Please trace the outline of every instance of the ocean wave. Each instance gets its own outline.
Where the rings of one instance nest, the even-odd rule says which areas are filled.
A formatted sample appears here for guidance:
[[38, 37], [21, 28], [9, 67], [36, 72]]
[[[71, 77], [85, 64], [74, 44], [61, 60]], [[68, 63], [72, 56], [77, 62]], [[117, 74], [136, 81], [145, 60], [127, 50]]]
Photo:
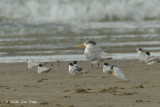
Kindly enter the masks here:
[[65, 22], [92, 22], [116, 20], [137, 20], [135, 21], [150, 19], [160, 19], [160, 0], [0, 0], [0, 20], [1, 22], [12, 21], [24, 22], [29, 23], [46, 23]]

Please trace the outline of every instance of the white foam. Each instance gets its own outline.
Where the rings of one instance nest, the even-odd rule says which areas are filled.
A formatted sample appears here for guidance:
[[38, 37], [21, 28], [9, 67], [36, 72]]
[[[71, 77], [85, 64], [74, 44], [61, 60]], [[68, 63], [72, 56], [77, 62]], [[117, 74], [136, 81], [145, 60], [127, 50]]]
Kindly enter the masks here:
[[111, 20], [115, 19], [122, 20], [128, 19], [130, 20], [134, 20], [155, 19], [159, 19], [160, 17], [160, 12], [159, 14], [160, 6], [160, 1], [158, 0], [1, 0], [0, 7], [0, 17], [3, 21], [7, 20], [16, 21], [25, 21], [33, 23], [33, 22], [38, 23], [58, 22], [79, 21], [83, 22], [84, 21], [94, 21]]
[[41, 53], [42, 54], [46, 54], [51, 53], [49, 54], [53, 53], [52, 54], [56, 52], [54, 51], [24, 51], [20, 52], [16, 52], [16, 53], [21, 54], [37, 54]]
[[138, 41], [134, 42], [130, 42], [132, 41], [128, 42], [110, 42], [104, 43], [100, 43], [99, 46], [133, 46], [144, 45], [148, 46], [148, 45], [152, 46], [150, 45], [160, 45], [160, 42], [158, 41], [142, 41], [136, 42]]
[[[0, 63], [11, 63], [22, 62], [26, 62], [27, 59], [31, 59], [35, 60], [39, 62], [54, 62], [59, 60], [60, 61], [74, 61], [75, 59], [77, 60], [86, 61], [84, 54], [74, 54], [70, 55], [52, 55], [42, 56], [44, 55], [38, 56], [14, 56], [4, 57], [0, 57]], [[137, 59], [137, 53], [114, 53], [112, 54], [114, 59]], [[159, 53], [157, 52], [152, 52], [152, 55], [155, 56], [159, 56]]]
[[142, 34], [138, 35], [117, 35], [110, 37], [114, 39], [121, 38], [133, 38], [137, 37], [150, 38], [159, 37], [160, 35], [158, 34]]

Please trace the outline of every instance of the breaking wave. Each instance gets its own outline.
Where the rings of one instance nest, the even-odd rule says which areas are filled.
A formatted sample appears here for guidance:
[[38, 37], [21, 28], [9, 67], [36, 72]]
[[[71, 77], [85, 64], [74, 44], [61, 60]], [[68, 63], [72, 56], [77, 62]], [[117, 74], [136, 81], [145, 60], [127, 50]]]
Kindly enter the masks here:
[[32, 23], [46, 23], [67, 22], [95, 22], [101, 21], [122, 20], [134, 20], [138, 21], [152, 19], [156, 19], [154, 20], [160, 19], [160, 0], [0, 0], [0, 22], [9, 22], [7, 21], [15, 22], [13, 21]]

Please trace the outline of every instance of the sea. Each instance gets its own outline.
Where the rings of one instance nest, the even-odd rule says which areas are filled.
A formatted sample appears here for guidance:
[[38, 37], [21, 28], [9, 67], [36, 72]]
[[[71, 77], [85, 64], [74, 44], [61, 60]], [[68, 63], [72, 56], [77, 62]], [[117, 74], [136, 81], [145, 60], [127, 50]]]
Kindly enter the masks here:
[[147, 51], [151, 52], [151, 55], [160, 56], [160, 0], [0, 0], [0, 63], [5, 63], [24, 62], [28, 59], [30, 59], [42, 62], [62, 61], [85, 60], [84, 54], [84, 48], [78, 48], [74, 46], [81, 44], [89, 40], [93, 40], [96, 41], [97, 45], [103, 49], [106, 52], [112, 55], [114, 59], [137, 59], [136, 49], [141, 48]]

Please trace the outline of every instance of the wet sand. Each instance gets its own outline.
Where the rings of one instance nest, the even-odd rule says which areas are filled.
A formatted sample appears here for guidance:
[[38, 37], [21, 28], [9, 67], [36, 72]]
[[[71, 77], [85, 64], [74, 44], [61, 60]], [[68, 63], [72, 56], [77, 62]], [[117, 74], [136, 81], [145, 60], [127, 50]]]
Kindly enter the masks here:
[[91, 68], [90, 62], [84, 61], [79, 62], [80, 66], [87, 70], [91, 70], [91, 72], [87, 74], [76, 77], [76, 78], [68, 74], [68, 62], [63, 62], [59, 61], [51, 63], [46, 63], [45, 67], [46, 66], [52, 69], [49, 73], [37, 74], [37, 73], [27, 69], [27, 63], [12, 63], [8, 64], [0, 63], [0, 106], [9, 107], [11, 106], [16, 107], [24, 107], [28, 106], [33, 107], [39, 106], [52, 107], [160, 107], [160, 64], [156, 64], [151, 66], [147, 66], [146, 64], [142, 64], [137, 60], [113, 60], [111, 61], [107, 61], [108, 63], [116, 65], [123, 69], [126, 76], [129, 80], [129, 82], [115, 82], [115, 78], [110, 76], [103, 78], [102, 67], [102, 62], [101, 64], [101, 68], [97, 69], [95, 64], [93, 71]]

